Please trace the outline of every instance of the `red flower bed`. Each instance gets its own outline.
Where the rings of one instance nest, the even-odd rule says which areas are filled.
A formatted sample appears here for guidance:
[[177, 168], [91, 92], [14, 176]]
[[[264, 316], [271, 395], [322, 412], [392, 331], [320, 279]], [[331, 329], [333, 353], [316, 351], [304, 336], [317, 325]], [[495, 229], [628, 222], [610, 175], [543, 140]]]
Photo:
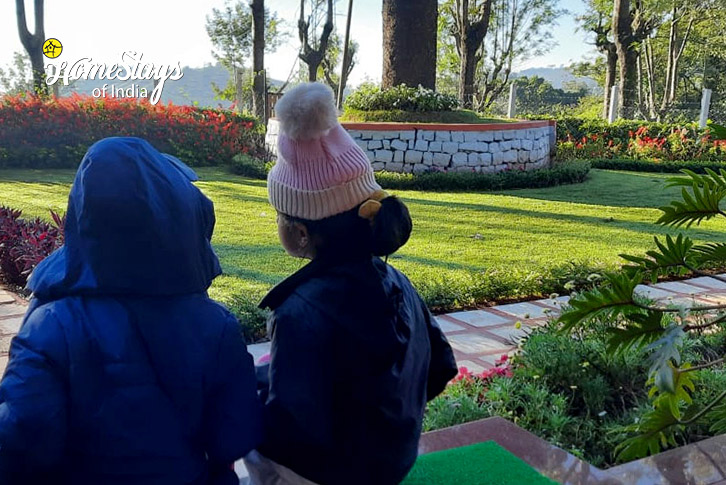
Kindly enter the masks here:
[[254, 118], [223, 110], [159, 104], [153, 105], [145, 100], [114, 98], [96, 98], [76, 95], [59, 99], [19, 95], [0, 97], [0, 166], [47, 168], [76, 167], [89, 146], [100, 139], [111, 136], [136, 136], [144, 138], [161, 151], [175, 155], [190, 165], [215, 165], [229, 162], [237, 154], [257, 151], [261, 145], [264, 130]]
[[20, 287], [24, 287], [28, 276], [38, 263], [62, 245], [65, 218], [59, 216], [51, 210], [51, 215], [54, 223], [50, 224], [39, 219], [27, 220], [21, 218], [21, 211], [0, 206], [0, 279], [6, 283]]

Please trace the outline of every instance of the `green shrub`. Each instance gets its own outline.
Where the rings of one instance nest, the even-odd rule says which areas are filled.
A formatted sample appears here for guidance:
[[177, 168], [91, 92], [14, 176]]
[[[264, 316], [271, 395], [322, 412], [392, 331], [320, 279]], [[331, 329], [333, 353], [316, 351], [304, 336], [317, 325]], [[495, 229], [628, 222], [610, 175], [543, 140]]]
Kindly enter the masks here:
[[392, 110], [362, 110], [347, 108], [339, 120], [342, 122], [390, 122], [413, 123], [439, 123], [462, 124], [501, 123], [506, 123], [514, 120], [483, 117], [472, 111], [468, 110], [438, 111], [414, 111]]
[[402, 190], [451, 191], [477, 191], [500, 190], [523, 188], [537, 188], [582, 182], [586, 179], [590, 169], [590, 164], [584, 160], [557, 164], [551, 168], [528, 171], [512, 170], [491, 174], [467, 172], [431, 172], [419, 174], [407, 174], [388, 172], [376, 172], [376, 179], [385, 189]]
[[263, 180], [267, 178], [267, 174], [269, 170], [268, 162], [244, 153], [234, 156], [229, 164], [229, 168], [231, 172], [237, 175]]
[[413, 111], [417, 112], [450, 111], [458, 107], [458, 100], [455, 96], [439, 93], [433, 90], [421, 87], [410, 87], [403, 84], [384, 90], [373, 84], [367, 83], [362, 85], [347, 97], [344, 105], [346, 109], [365, 111], [392, 110]]
[[704, 173], [706, 169], [718, 170], [722, 168], [726, 168], [726, 160], [722, 161], [705, 161], [697, 160], [675, 161], [644, 160], [619, 158], [617, 159], [596, 158], [589, 160], [593, 168], [602, 169], [630, 171], [645, 172], [655, 172], [674, 173], [679, 172], [683, 169], [687, 169], [699, 173]]

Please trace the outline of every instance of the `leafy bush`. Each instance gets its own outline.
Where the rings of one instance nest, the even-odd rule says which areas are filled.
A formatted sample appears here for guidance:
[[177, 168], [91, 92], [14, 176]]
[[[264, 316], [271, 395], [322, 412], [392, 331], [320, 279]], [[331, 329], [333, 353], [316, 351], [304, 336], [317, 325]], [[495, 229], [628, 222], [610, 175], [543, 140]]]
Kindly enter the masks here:
[[397, 110], [419, 112], [444, 111], [451, 111], [459, 105], [456, 96], [441, 93], [422, 87], [410, 87], [403, 84], [384, 90], [374, 84], [368, 83], [362, 85], [347, 97], [345, 103], [345, 109], [350, 109], [364, 111], [391, 110]]
[[[596, 320], [575, 335], [563, 334], [555, 321], [534, 331], [521, 342], [516, 355], [511, 359], [505, 375], [500, 364], [495, 375], [472, 375], [463, 368], [456, 380], [448, 385], [444, 393], [428, 404], [423, 427], [428, 431], [492, 416], [501, 416], [596, 466], [609, 466], [618, 462], [615, 452], [619, 444], [628, 437], [628, 428], [651, 413], [646, 386], [646, 371], [651, 363], [648, 356], [638, 352], [612, 353], [608, 351], [608, 326], [605, 321]], [[694, 403], [708, 403], [723, 390], [726, 383], [726, 370], [722, 369], [704, 369], [700, 388], [693, 395]], [[695, 334], [687, 340], [688, 353], [697, 361], [725, 349], [724, 340]], [[692, 442], [714, 434], [709, 428], [710, 423], [704, 423], [679, 437], [682, 443]]]
[[89, 146], [100, 139], [112, 136], [138, 136], [146, 139], [158, 149], [176, 156], [192, 165], [216, 165], [229, 162], [238, 153], [256, 153], [262, 145], [264, 128], [252, 118], [224, 110], [204, 109], [189, 106], [153, 105], [148, 102], [118, 98], [95, 98], [76, 95], [57, 99], [21, 95], [0, 97], [0, 167], [61, 168], [76, 167]]
[[582, 159], [620, 159], [624, 158], [637, 159], [654, 159], [660, 161], [677, 161], [690, 160], [713, 161], [726, 161], [726, 145], [724, 141], [714, 139], [709, 129], [702, 130], [694, 123], [683, 124], [650, 122], [629, 120], [619, 120], [612, 124], [602, 119], [565, 118], [557, 118], [557, 133], [558, 151], [557, 156], [559, 160]]
[[478, 191], [549, 187], [557, 185], [583, 182], [587, 178], [590, 168], [589, 161], [574, 161], [566, 163], [556, 164], [551, 168], [530, 171], [518, 170], [510, 170], [491, 174], [467, 172], [431, 172], [419, 174], [408, 174], [388, 172], [376, 172], [376, 179], [384, 188], [398, 190], [453, 191]]
[[468, 110], [438, 111], [416, 111], [390, 110], [359, 110], [350, 108], [346, 108], [340, 119], [341, 122], [391, 122], [414, 123], [446, 123], [471, 124], [494, 123], [506, 123], [513, 120], [483, 117], [472, 111]]
[[21, 288], [25, 286], [27, 278], [36, 265], [52, 252], [62, 245], [64, 220], [54, 212], [50, 211], [54, 224], [50, 224], [39, 219], [27, 220], [21, 218], [21, 211], [0, 206], [0, 279], [7, 283]]
[[234, 156], [229, 164], [229, 168], [231, 172], [237, 175], [263, 180], [267, 178], [267, 174], [269, 171], [270, 165], [262, 159], [243, 153]]
[[[654, 239], [657, 247], [643, 256], [621, 255], [629, 264], [618, 273], [607, 273], [602, 285], [571, 300], [571, 307], [559, 317], [565, 332], [587, 328], [593, 320], [605, 321], [609, 352], [613, 355], [634, 351], [648, 354], [650, 366], [647, 373], [651, 399], [650, 409], [627, 430], [634, 434], [618, 446], [619, 459], [626, 460], [658, 452], [664, 447], [676, 445], [689, 426], [703, 419], [711, 422], [709, 433], [726, 433], [726, 391], [721, 389], [707, 401], [693, 398], [698, 394], [696, 382], [703, 369], [722, 369], [726, 350], [723, 346], [724, 338], [719, 335], [720, 347], [715, 353], [700, 358], [701, 362], [692, 362], [693, 353], [686, 352], [688, 336], [705, 332], [724, 334], [726, 318], [721, 305], [667, 305], [650, 302], [634, 294], [635, 287], [645, 281], [672, 274], [682, 274], [688, 270], [703, 275], [702, 268], [726, 262], [726, 243], [696, 244], [688, 237], [681, 234], [674, 238], [667, 235], [665, 240]], [[663, 213], [656, 223], [672, 226], [690, 226], [725, 214], [719, 206], [726, 197], [726, 169], [718, 173], [706, 168], [705, 176], [683, 169], [684, 177], [670, 178], [670, 185], [683, 187], [682, 198], [660, 209]], [[714, 127], [719, 135], [726, 137], [726, 129]], [[722, 276], [712, 276], [719, 280], [726, 281]]]
[[722, 168], [726, 168], [726, 160], [722, 161], [702, 161], [696, 160], [674, 161], [669, 161], [638, 159], [628, 159], [620, 158], [614, 159], [600, 158], [588, 159], [593, 168], [601, 169], [646, 172], [673, 173], [679, 172], [684, 169], [687, 169], [697, 173], [705, 173], [705, 169], [718, 170]]

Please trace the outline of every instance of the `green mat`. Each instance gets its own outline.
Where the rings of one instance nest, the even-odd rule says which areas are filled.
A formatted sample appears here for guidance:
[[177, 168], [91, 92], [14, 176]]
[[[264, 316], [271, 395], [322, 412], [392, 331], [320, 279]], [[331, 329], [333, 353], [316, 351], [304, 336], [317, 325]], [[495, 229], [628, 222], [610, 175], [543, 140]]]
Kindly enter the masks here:
[[488, 441], [481, 443], [427, 454], [419, 456], [413, 468], [401, 485], [438, 485], [445, 484], [468, 485], [520, 485], [555, 484], [558, 483], [542, 475], [523, 461], [506, 450], [493, 441]]

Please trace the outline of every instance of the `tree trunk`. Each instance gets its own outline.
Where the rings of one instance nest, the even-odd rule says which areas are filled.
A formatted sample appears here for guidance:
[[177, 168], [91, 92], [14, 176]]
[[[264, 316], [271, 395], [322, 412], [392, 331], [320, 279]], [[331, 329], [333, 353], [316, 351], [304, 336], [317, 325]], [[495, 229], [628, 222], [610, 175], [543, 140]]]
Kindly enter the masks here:
[[18, 27], [20, 39], [30, 58], [33, 74], [33, 80], [35, 93], [39, 95], [45, 95], [49, 93], [48, 86], [45, 81], [45, 72], [43, 56], [43, 45], [45, 40], [44, 27], [44, 0], [34, 0], [35, 26], [34, 33], [30, 34], [27, 25], [24, 0], [16, 0], [16, 10]]
[[480, 59], [477, 54], [487, 34], [491, 12], [492, 0], [483, 0], [479, 17], [473, 22], [469, 22], [469, 5], [468, 0], [461, 0], [456, 11], [458, 31], [457, 39], [460, 58], [459, 100], [462, 107], [468, 109], [472, 109], [475, 89], [475, 74], [477, 65]]
[[383, 89], [403, 84], [434, 89], [436, 80], [437, 32], [438, 4], [437, 0], [383, 0], [382, 14], [383, 18]]
[[265, 9], [264, 0], [252, 0], [250, 5], [253, 18], [253, 73], [254, 77], [253, 86], [253, 108], [255, 116], [265, 125], [267, 121], [265, 117], [266, 89], [264, 71], [265, 31]]
[[614, 44], [611, 44], [606, 50], [606, 66], [605, 89], [604, 95], [603, 118], [607, 119], [609, 111], [611, 92], [612, 88], [615, 84], [617, 73], [617, 52]]
[[619, 64], [619, 93], [620, 103], [618, 113], [621, 118], [630, 119], [634, 117], [637, 94], [637, 60], [638, 54], [632, 28], [632, 14], [630, 10], [630, 0], [614, 0], [614, 9], [612, 26]]
[[328, 0], [327, 5], [327, 16], [317, 48], [313, 48], [309, 42], [309, 25], [304, 16], [304, 8], [305, 0], [301, 0], [300, 7], [300, 17], [298, 23], [298, 29], [299, 35], [302, 45], [302, 51], [299, 55], [300, 59], [308, 65], [309, 77], [309, 82], [315, 82], [317, 79], [317, 71], [325, 56], [327, 49], [330, 36], [334, 27], [333, 20], [333, 0]]

